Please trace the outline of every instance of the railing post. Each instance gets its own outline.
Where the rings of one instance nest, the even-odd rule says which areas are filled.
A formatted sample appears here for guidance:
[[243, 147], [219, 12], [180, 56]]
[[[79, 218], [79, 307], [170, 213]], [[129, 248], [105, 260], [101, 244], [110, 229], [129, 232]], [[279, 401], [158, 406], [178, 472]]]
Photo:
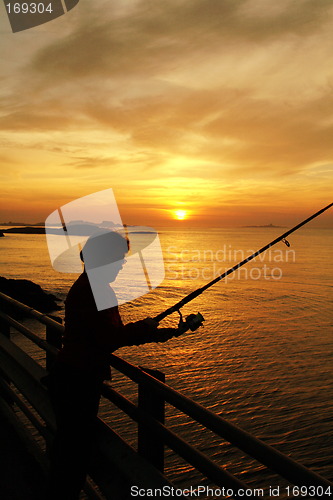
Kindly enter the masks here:
[[[9, 339], [10, 339], [11, 326], [4, 318], [0, 317], [0, 333]], [[8, 404], [12, 405], [14, 401], [13, 400], [1, 387], [0, 390], [0, 395]], [[11, 380], [2, 372], [0, 367], [0, 377], [9, 385], [11, 385]], [[4, 301], [0, 300], [0, 306], [4, 304]]]
[[[138, 453], [145, 458], [163, 473], [164, 469], [164, 443], [145, 425], [139, 422], [138, 427]], [[138, 383], [138, 405], [139, 409], [145, 412], [163, 424], [165, 420], [165, 401], [163, 397], [146, 385], [144, 381]], [[140, 369], [162, 382], [165, 382], [165, 374], [157, 370], [140, 367]]]
[[[62, 344], [62, 340], [61, 333], [59, 332], [55, 329], [47, 325], [46, 330], [46, 341], [51, 345], [59, 349], [60, 349]], [[54, 355], [48, 352], [46, 352], [46, 368], [49, 372], [54, 360]], [[59, 323], [62, 323], [62, 319], [56, 316], [48, 316]]]
[[10, 329], [11, 331], [10, 325], [6, 320], [0, 317], [0, 333], [4, 335], [8, 338], [10, 338]]
[[[4, 318], [0, 317], [0, 332], [8, 338], [10, 338], [10, 333], [11, 327], [10, 325]], [[0, 310], [2, 310], [2, 312], [7, 313], [6, 308], [7, 305], [5, 301], [1, 298], [0, 301]]]

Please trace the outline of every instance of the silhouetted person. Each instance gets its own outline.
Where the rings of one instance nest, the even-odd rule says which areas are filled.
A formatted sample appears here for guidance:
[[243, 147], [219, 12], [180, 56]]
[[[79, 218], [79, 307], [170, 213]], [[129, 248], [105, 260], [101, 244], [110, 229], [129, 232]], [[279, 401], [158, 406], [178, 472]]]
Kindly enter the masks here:
[[[46, 500], [77, 500], [85, 481], [91, 455], [95, 424], [103, 381], [110, 378], [109, 354], [123, 346], [139, 345], [150, 342], [163, 342], [182, 332], [171, 328], [157, 329], [157, 323], [149, 319], [123, 325], [117, 306], [98, 311], [86, 272], [84, 271], [70, 289], [65, 302], [65, 333], [62, 346], [50, 375], [50, 394], [56, 416], [57, 430], [51, 454], [51, 463]], [[104, 265], [106, 256], [109, 262], [114, 262], [112, 268], [113, 276], [108, 276], [109, 281], [114, 280], [125, 262], [125, 256], [128, 251], [128, 241], [118, 233], [110, 232], [105, 235], [88, 240], [83, 251], [86, 266]], [[109, 292], [115, 299], [113, 290], [109, 287]]]

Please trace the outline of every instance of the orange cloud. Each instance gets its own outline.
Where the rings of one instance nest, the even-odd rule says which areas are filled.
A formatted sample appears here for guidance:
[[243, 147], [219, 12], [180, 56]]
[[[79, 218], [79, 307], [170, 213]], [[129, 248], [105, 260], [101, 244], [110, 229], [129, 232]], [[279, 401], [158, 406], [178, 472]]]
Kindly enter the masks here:
[[25, 211], [45, 216], [53, 203], [58, 206], [76, 197], [109, 187], [114, 189], [129, 218], [131, 210], [156, 220], [163, 220], [167, 211], [185, 203], [198, 218], [208, 216], [217, 221], [238, 221], [242, 213], [258, 217], [263, 208], [269, 206], [272, 214], [284, 207], [298, 206], [303, 210], [330, 200], [333, 174], [332, 125], [330, 110], [332, 106], [330, 48], [333, 19], [333, 7], [331, 1], [301, 0], [297, 3], [284, 0], [276, 4], [255, 0], [202, 2], [198, 0], [155, 2], [127, 2], [115, 0], [111, 9], [109, 1], [100, 0], [99, 5], [84, 3], [53, 24], [54, 30], [47, 31], [45, 26], [24, 34], [2, 34], [2, 45], [6, 51], [2, 68], [3, 89], [0, 120], [4, 150], [1, 178], [6, 185], [8, 196], [1, 201], [13, 210], [24, 200]]

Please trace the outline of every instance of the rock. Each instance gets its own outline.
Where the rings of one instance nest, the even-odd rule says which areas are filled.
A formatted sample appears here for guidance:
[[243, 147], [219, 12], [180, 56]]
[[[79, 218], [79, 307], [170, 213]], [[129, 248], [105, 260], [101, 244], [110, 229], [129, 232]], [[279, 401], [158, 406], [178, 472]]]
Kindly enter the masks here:
[[54, 294], [47, 293], [38, 285], [29, 280], [19, 279], [7, 279], [3, 277], [0, 277], [0, 291], [5, 294], [43, 313], [62, 309], [57, 303], [59, 300]]
[[4, 235], [3, 231], [0, 230], [0, 237], [4, 237]]

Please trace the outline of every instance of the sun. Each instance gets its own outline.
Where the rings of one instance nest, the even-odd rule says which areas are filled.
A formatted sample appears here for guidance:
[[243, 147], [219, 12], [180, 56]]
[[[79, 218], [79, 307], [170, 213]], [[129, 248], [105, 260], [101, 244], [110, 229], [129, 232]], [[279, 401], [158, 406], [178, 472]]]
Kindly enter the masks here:
[[177, 220], [185, 220], [187, 217], [187, 211], [185, 210], [178, 210], [178, 209], [173, 211], [174, 217]]

